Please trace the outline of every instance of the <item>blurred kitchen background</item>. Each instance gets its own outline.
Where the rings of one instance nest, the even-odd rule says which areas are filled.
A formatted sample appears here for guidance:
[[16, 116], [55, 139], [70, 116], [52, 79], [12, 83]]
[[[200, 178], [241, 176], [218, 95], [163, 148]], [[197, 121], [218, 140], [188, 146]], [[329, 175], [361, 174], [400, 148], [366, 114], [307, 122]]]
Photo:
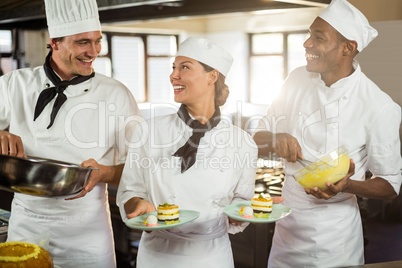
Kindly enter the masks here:
[[[291, 70], [305, 64], [303, 43], [308, 36], [308, 26], [331, 0], [97, 0], [103, 29], [102, 51], [95, 63], [96, 71], [115, 78], [127, 85], [138, 102], [144, 117], [176, 112], [178, 106], [173, 101], [173, 91], [169, 82], [171, 66], [178, 44], [189, 36], [205, 37], [223, 46], [233, 55], [235, 60], [227, 78], [230, 91], [229, 99], [223, 108], [223, 113], [226, 119], [250, 132], [277, 95], [284, 80]], [[400, 105], [402, 104], [402, 0], [348, 0], [366, 15], [372, 25], [379, 31], [379, 35], [357, 58], [361, 65], [363, 72]], [[49, 39], [46, 26], [43, 0], [2, 0], [0, 4], [0, 76], [15, 69], [42, 65], [47, 52], [46, 45]], [[401, 197], [391, 201], [360, 200], [366, 240], [366, 263], [373, 263], [402, 260], [402, 218]], [[265, 267], [275, 224], [251, 225], [243, 233], [231, 236], [237, 268]], [[115, 205], [115, 187], [109, 187], [111, 208], [119, 267], [135, 267], [135, 259], [140, 233], [126, 228]], [[280, 196], [283, 180], [283, 162], [273, 156], [261, 156], [259, 169], [256, 174], [256, 193], [264, 192]], [[5, 219], [10, 208], [12, 194], [0, 190], [0, 222]], [[5, 228], [0, 226], [1, 239], [5, 237]]]

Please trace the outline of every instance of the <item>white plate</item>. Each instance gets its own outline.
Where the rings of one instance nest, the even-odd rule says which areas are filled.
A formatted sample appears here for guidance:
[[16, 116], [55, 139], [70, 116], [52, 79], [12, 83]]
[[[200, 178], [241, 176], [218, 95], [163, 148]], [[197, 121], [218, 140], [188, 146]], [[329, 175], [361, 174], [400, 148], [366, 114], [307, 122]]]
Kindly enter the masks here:
[[250, 219], [244, 218], [242, 216], [239, 212], [240, 211], [242, 207], [250, 206], [251, 208], [251, 201], [244, 201], [236, 203], [235, 203], [225, 207], [224, 212], [227, 216], [236, 220], [257, 223], [269, 223], [277, 221], [285, 217], [291, 213], [291, 208], [288, 207], [281, 204], [273, 204], [272, 212], [269, 214], [269, 218], [259, 218], [254, 216], [254, 217]]
[[130, 219], [125, 222], [126, 225], [131, 228], [136, 229], [147, 231], [158, 230], [167, 229], [179, 226], [185, 224], [194, 220], [198, 218], [200, 214], [198, 211], [188, 210], [179, 210], [179, 220], [180, 222], [172, 224], [165, 224], [165, 221], [158, 221], [158, 226], [152, 227], [147, 227], [144, 223], [145, 220], [147, 216], [152, 215], [157, 216], [157, 211], [141, 215]]

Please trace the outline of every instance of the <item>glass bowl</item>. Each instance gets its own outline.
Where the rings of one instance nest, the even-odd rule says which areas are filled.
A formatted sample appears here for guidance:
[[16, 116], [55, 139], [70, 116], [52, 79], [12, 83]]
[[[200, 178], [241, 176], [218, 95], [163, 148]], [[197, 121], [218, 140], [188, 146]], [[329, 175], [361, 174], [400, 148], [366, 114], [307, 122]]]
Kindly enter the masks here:
[[343, 146], [341, 146], [327, 154], [319, 160], [307, 165], [293, 174], [294, 179], [303, 186], [311, 189], [315, 187], [322, 189], [327, 188], [326, 183], [330, 182], [334, 184], [340, 180], [345, 177], [348, 172], [350, 164], [349, 155], [349, 151]]

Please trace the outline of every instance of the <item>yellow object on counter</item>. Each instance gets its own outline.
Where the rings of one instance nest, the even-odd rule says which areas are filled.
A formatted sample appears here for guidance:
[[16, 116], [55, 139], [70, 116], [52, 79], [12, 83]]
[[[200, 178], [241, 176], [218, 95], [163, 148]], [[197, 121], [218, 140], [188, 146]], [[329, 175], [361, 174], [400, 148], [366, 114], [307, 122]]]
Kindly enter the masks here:
[[348, 150], [345, 147], [341, 146], [318, 161], [311, 164], [296, 172], [293, 176], [302, 186], [312, 189], [312, 188], [317, 187], [321, 189], [327, 188], [326, 183], [328, 182], [335, 183], [345, 177], [349, 169], [350, 163]]
[[31, 268], [35, 267], [46, 268], [53, 268], [54, 266], [52, 257], [48, 251], [38, 245], [25, 242], [15, 241], [9, 241], [11, 242], [0, 243], [0, 268]]

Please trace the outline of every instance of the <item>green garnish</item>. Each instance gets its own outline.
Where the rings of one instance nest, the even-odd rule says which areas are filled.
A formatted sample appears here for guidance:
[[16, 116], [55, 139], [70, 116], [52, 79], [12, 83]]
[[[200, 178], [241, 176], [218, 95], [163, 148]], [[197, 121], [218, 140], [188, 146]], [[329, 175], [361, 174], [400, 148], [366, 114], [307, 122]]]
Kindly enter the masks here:
[[173, 206], [173, 204], [168, 204], [167, 202], [161, 205], [160, 203], [159, 206], [167, 207], [165, 206]]
[[176, 223], [180, 223], [180, 220], [175, 220], [177, 221], [165, 221], [165, 224], [168, 225], [175, 224]]
[[258, 218], [269, 218], [269, 213], [265, 213], [261, 212], [259, 213], [254, 213], [254, 216]]

